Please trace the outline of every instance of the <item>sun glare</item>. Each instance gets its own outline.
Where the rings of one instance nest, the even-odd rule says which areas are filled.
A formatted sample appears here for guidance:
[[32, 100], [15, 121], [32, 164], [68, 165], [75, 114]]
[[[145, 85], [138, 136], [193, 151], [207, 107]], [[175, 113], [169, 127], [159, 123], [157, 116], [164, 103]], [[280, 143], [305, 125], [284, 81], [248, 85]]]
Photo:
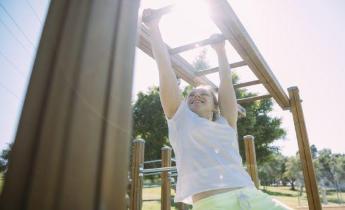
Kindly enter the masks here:
[[208, 38], [212, 34], [220, 32], [210, 19], [209, 14], [208, 7], [204, 1], [196, 0], [187, 0], [166, 1], [144, 0], [141, 6], [141, 10], [148, 8], [157, 9], [165, 7], [169, 5], [173, 5], [174, 6], [171, 12], [163, 16], [160, 25], [161, 31], [165, 41], [169, 46], [174, 47]]
[[[213, 34], [220, 33], [220, 31], [210, 18], [208, 6], [205, 1], [199, 0], [187, 0], [166, 1], [144, 0], [141, 6], [141, 10], [148, 8], [154, 9], [158, 9], [173, 5], [173, 9], [167, 14], [163, 16], [160, 23], [160, 27], [163, 39], [170, 47], [174, 48], [209, 38]], [[210, 46], [199, 47], [196, 43], [196, 49], [190, 50], [181, 53], [179, 54], [191, 64], [195, 59], [204, 50], [208, 51], [205, 59], [210, 67], [216, 67], [218, 64], [216, 55], [213, 51]], [[231, 46], [227, 41], [226, 43], [227, 54], [231, 62], [236, 62], [242, 60], [235, 50]], [[207, 75], [207, 77], [217, 85], [219, 82], [218, 74]]]

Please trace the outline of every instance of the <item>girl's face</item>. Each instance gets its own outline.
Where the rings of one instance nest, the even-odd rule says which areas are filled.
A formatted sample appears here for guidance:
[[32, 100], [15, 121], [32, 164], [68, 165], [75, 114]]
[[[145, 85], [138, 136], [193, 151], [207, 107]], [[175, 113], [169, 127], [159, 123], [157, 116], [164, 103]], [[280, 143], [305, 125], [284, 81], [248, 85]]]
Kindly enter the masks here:
[[212, 113], [215, 108], [213, 97], [210, 91], [206, 89], [202, 88], [198, 88], [191, 91], [187, 98], [187, 102], [190, 109], [195, 113], [201, 116], [207, 116]]

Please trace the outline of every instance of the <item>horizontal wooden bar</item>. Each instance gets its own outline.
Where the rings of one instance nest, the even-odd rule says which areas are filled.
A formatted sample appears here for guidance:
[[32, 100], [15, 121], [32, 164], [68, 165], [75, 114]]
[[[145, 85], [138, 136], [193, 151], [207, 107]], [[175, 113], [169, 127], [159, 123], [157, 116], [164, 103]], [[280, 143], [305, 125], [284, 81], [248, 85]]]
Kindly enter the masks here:
[[[199, 71], [196, 73], [199, 77], [200, 76], [208, 74], [215, 73], [219, 71], [219, 68], [217, 67], [213, 68], [207, 69], [205, 70]], [[230, 64], [230, 68], [233, 68], [231, 69], [241, 67], [247, 65], [245, 61], [241, 61], [233, 63]]]
[[289, 103], [289, 99], [287, 95], [272, 72], [270, 68], [257, 48], [249, 35], [242, 24], [229, 4], [226, 0], [207, 0], [208, 4], [210, 7], [210, 14], [212, 19], [222, 33], [225, 37], [230, 42], [237, 52], [247, 64], [253, 72], [262, 82], [265, 87], [279, 105], [284, 109], [288, 109], [290, 105]]
[[186, 51], [194, 49], [200, 47], [208, 45], [217, 43], [225, 40], [223, 36], [219, 36], [218, 38], [212, 38], [206, 39], [196, 42], [195, 42], [178, 47], [169, 50], [170, 55], [171, 54], [177, 54]]
[[260, 84], [261, 84], [261, 81], [259, 80], [253, 80], [255, 81], [251, 81], [237, 84], [234, 85], [234, 88], [241, 88], [255, 85]]
[[238, 104], [245, 104], [253, 102], [259, 100], [267, 99], [272, 97], [271, 95], [267, 94], [268, 95], [264, 95], [251, 97], [240, 99], [237, 100]]
[[176, 167], [163, 167], [161, 168], [157, 168], [143, 169], [139, 171], [142, 173], [149, 173], [162, 172], [171, 171], [175, 171], [177, 170]]
[[168, 6], [160, 8], [161, 9], [152, 9], [152, 14], [144, 16], [146, 15], [143, 15], [142, 17], [142, 21], [144, 22], [148, 22], [154, 19], [159, 18], [163, 15], [164, 15], [171, 12], [175, 6], [176, 5], [168, 5]]

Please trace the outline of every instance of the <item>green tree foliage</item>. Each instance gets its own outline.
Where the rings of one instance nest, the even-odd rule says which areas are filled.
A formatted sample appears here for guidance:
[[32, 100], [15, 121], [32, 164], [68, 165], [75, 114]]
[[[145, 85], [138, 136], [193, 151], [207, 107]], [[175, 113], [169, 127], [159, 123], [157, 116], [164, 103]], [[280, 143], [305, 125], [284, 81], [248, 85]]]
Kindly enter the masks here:
[[140, 92], [137, 96], [137, 99], [133, 107], [133, 138], [141, 138], [145, 140], [145, 160], [149, 160], [160, 159], [161, 153], [161, 147], [168, 144], [168, 130], [166, 121], [160, 101], [159, 92], [158, 87], [154, 87], [149, 89], [147, 93]]
[[266, 186], [270, 185], [274, 183], [278, 184], [277, 182], [281, 180], [283, 181], [284, 179], [284, 174], [286, 170], [286, 166], [285, 163], [287, 160], [286, 156], [285, 158], [281, 153], [272, 153], [270, 157], [267, 161], [262, 164], [261, 163], [258, 167], [258, 171], [261, 185]]
[[323, 149], [318, 152], [318, 157], [316, 161], [316, 165], [318, 170], [318, 174], [317, 172], [319, 182], [323, 185], [328, 186], [336, 187], [338, 190], [339, 186], [339, 183], [344, 183], [345, 181], [345, 155], [343, 154], [333, 154], [330, 149]]
[[317, 157], [318, 151], [315, 145], [314, 144], [310, 146], [310, 148], [312, 159], [316, 159]]
[[[253, 135], [255, 138], [255, 146], [258, 165], [273, 159], [271, 156], [279, 152], [279, 148], [275, 146], [271, 145], [275, 140], [281, 139], [286, 136], [286, 132], [281, 126], [281, 119], [276, 117], [269, 116], [269, 112], [273, 111], [273, 103], [271, 99], [267, 99], [259, 101], [242, 105], [246, 110], [246, 117], [238, 120], [238, 124], [237, 128], [238, 132], [240, 151], [242, 157], [245, 157], [244, 150], [244, 144], [242, 140], [244, 135]], [[245, 98], [249, 97], [256, 96], [256, 94], [249, 92], [245, 89], [236, 89], [236, 93], [237, 99]], [[233, 83], [236, 84], [238, 83], [239, 79], [237, 75], [233, 73]]]
[[[244, 135], [253, 135], [255, 138], [255, 145], [257, 160], [258, 164], [261, 164], [269, 160], [271, 155], [279, 151], [278, 147], [271, 145], [276, 140], [283, 138], [286, 134], [285, 130], [281, 126], [281, 119], [279, 118], [269, 116], [269, 112], [272, 111], [273, 104], [270, 99], [266, 99], [249, 104], [244, 104], [243, 106], [246, 110], [246, 117], [238, 120], [238, 133], [240, 144], [239, 143], [241, 156], [244, 157], [244, 145], [242, 140]], [[244, 90], [236, 90], [238, 99], [249, 97], [255, 95]]]
[[297, 155], [295, 156], [288, 157], [286, 164], [286, 170], [284, 174], [284, 176], [291, 186], [291, 190], [295, 190], [295, 185], [297, 180], [300, 184], [303, 184], [303, 176], [301, 163], [299, 157], [298, 158]]
[[193, 67], [197, 70], [204, 70], [209, 68], [210, 67], [207, 60], [207, 49], [206, 51], [205, 49], [201, 51], [196, 57], [193, 61]]
[[1, 151], [0, 158], [0, 171], [1, 173], [5, 173], [7, 170], [8, 166], [9, 156], [12, 146], [12, 144], [9, 144], [6, 148]]

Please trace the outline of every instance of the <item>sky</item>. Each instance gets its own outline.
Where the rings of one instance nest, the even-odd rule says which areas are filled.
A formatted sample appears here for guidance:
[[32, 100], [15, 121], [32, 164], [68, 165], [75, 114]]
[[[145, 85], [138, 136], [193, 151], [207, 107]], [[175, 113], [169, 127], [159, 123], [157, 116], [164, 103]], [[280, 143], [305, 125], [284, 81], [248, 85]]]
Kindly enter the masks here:
[[[345, 140], [341, 132], [345, 125], [345, 40], [345, 0], [332, 0], [328, 1], [314, 0], [299, 1], [295, 0], [283, 0], [279, 1], [269, 0], [258, 1], [248, 0], [228, 0], [275, 75], [284, 89], [293, 86], [299, 86], [309, 138], [309, 144], [315, 144], [318, 149], [329, 148], [335, 153], [345, 153]], [[14, 140], [17, 126], [23, 103], [42, 28], [49, 4], [49, 0], [0, 0], [0, 150]], [[203, 5], [192, 0], [187, 1], [177, 0], [143, 0], [140, 8], [158, 8], [173, 3], [177, 5], [177, 10], [162, 18], [160, 26], [164, 40], [172, 47], [176, 47], [192, 42], [208, 38], [211, 34], [220, 32], [207, 15], [207, 6]], [[146, 91], [150, 86], [158, 85], [158, 72], [155, 61], [137, 49], [135, 63], [135, 73], [133, 91], [133, 101], [138, 91]], [[298, 149], [291, 113], [282, 110], [276, 103], [270, 116], [282, 118], [282, 126], [287, 132], [287, 136], [283, 139], [276, 141], [275, 145], [280, 146], [283, 155], [294, 155]], [[206, 58], [211, 67], [217, 65], [216, 55], [208, 47], [189, 51], [181, 54], [185, 59], [191, 62], [201, 50], [206, 50], [207, 54]], [[254, 76], [247, 67], [233, 69], [240, 77], [240, 82], [255, 80]], [[227, 53], [230, 63], [242, 60], [228, 43]], [[259, 93], [265, 93], [265, 89], [257, 85], [247, 90]], [[208, 76], [216, 85], [219, 81], [218, 74]]]

